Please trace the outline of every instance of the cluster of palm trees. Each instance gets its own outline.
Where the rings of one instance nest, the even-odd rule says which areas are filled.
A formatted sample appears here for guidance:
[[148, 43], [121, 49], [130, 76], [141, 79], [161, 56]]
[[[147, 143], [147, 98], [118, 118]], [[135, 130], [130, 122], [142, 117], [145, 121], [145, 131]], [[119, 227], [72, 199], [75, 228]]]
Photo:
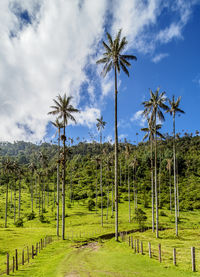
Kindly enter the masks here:
[[[148, 133], [144, 137], [144, 139], [148, 137], [150, 142], [151, 148], [151, 173], [152, 195], [152, 229], [154, 233], [154, 200], [155, 198], [156, 214], [156, 237], [159, 238], [159, 224], [158, 201], [158, 196], [157, 173], [157, 136], [164, 138], [162, 134], [159, 131], [161, 124], [157, 124], [157, 120], [160, 120], [162, 123], [165, 119], [163, 114], [163, 110], [173, 116], [173, 155], [174, 177], [174, 190], [175, 212], [175, 220], [176, 236], [178, 236], [178, 226], [177, 203], [177, 193], [176, 170], [176, 159], [175, 136], [175, 115], [178, 113], [184, 113], [184, 111], [179, 108], [181, 97], [179, 97], [176, 101], [174, 95], [171, 100], [166, 98], [165, 92], [159, 93], [159, 88], [154, 92], [150, 89], [150, 99], [143, 102], [144, 108], [143, 115], [147, 118], [148, 126], [147, 128], [142, 128], [142, 131], [146, 131]], [[153, 141], [154, 143], [154, 152], [155, 160], [153, 166]], [[167, 100], [169, 102], [169, 106], [165, 104]], [[170, 204], [171, 206], [171, 199]]]
[[[65, 209], [65, 198], [66, 176], [66, 151], [67, 153], [66, 144], [66, 127], [68, 123], [69, 120], [76, 123], [76, 121], [72, 113], [76, 113], [80, 111], [72, 106], [71, 102], [72, 98], [71, 96], [67, 97], [65, 93], [64, 96], [58, 95], [56, 99], [53, 99], [54, 103], [54, 105], [50, 107], [53, 110], [48, 113], [57, 116], [56, 120], [53, 124], [57, 129], [58, 127], [58, 139], [59, 149], [58, 153], [57, 170], [57, 234], [59, 237], [59, 204], [60, 198], [59, 200], [60, 190], [60, 163], [62, 166], [62, 238], [64, 241], [65, 237], [65, 216], [66, 218]], [[63, 148], [61, 153], [60, 151], [60, 141], [61, 139], [63, 143]], [[63, 133], [61, 136], [61, 129], [63, 129]]]

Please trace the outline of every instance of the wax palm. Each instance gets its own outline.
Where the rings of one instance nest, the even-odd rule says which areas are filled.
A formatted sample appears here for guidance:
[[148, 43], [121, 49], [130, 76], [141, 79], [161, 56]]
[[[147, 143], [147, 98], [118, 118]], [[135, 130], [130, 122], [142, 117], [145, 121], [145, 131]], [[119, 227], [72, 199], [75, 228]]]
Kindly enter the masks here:
[[109, 33], [107, 33], [108, 44], [103, 41], [103, 45], [105, 49], [105, 51], [103, 54], [104, 57], [98, 60], [96, 64], [104, 64], [102, 75], [105, 77], [110, 70], [114, 68], [115, 80], [115, 239], [118, 240], [118, 171], [117, 173], [118, 167], [118, 141], [117, 118], [117, 73], [119, 74], [121, 70], [122, 69], [125, 73], [125, 74], [129, 76], [129, 72], [127, 68], [131, 66], [131, 65], [128, 60], [137, 60], [136, 56], [132, 55], [123, 55], [122, 53], [124, 50], [128, 42], [127, 41], [126, 37], [121, 38], [121, 31], [120, 29], [114, 41]]
[[145, 109], [144, 110], [143, 114], [148, 117], [149, 117], [150, 123], [154, 126], [154, 130], [155, 150], [155, 195], [156, 215], [156, 237], [158, 238], [158, 212], [158, 204], [157, 185], [157, 134], [155, 126], [157, 125], [157, 117], [161, 122], [165, 120], [163, 115], [162, 110], [168, 110], [168, 106], [165, 103], [166, 99], [165, 94], [165, 92], [161, 92], [159, 95], [159, 88], [153, 93], [151, 89], [150, 92], [150, 97], [149, 101], [145, 101], [141, 104], [143, 104]]
[[78, 109], [74, 108], [71, 104], [72, 97], [71, 96], [67, 97], [65, 93], [64, 96], [59, 95], [58, 94], [57, 99], [53, 99], [54, 103], [54, 106], [51, 106], [52, 111], [49, 112], [49, 114], [58, 115], [58, 119], [62, 119], [63, 121], [64, 130], [63, 135], [62, 134], [61, 138], [63, 141], [63, 174], [62, 193], [62, 238], [64, 241], [65, 237], [65, 189], [66, 161], [66, 149], [65, 140], [66, 142], [65, 129], [69, 119], [70, 120], [76, 123], [76, 121], [73, 115], [71, 114], [76, 113], [80, 112], [79, 111]]
[[166, 168], [169, 173], [169, 182], [170, 182], [169, 186], [170, 192], [170, 210], [172, 213], [172, 205], [171, 201], [172, 203], [171, 198], [172, 200], [171, 193], [171, 171], [172, 163], [172, 159], [168, 158], [170, 159], [167, 159], [167, 164]]
[[28, 167], [31, 171], [31, 204], [32, 214], [33, 212], [33, 180], [34, 172], [35, 172], [37, 168], [34, 162], [31, 162], [28, 166]]
[[167, 112], [169, 112], [173, 117], [173, 152], [174, 170], [174, 192], [175, 200], [174, 198], [175, 204], [175, 222], [176, 236], [178, 236], [178, 224], [177, 207], [177, 192], [176, 175], [176, 157], [175, 140], [175, 117], [177, 113], [184, 113], [184, 111], [179, 108], [179, 104], [180, 104], [181, 97], [177, 97], [179, 98], [175, 101], [175, 97], [173, 95], [172, 100], [170, 100], [168, 99], [170, 107], [168, 108]]
[[6, 195], [5, 212], [5, 228], [7, 228], [7, 221], [8, 205], [8, 192], [9, 176], [10, 174], [13, 170], [13, 163], [8, 157], [7, 159], [2, 161], [2, 166], [4, 173], [6, 177]]
[[57, 170], [57, 236], [59, 236], [59, 203], [60, 195], [59, 197], [60, 191], [60, 142], [61, 130], [64, 126], [63, 122], [60, 122], [58, 118], [56, 118], [55, 122], [51, 122], [55, 128], [56, 127], [58, 130], [58, 153]]
[[146, 133], [143, 138], [143, 140], [147, 139], [148, 138], [150, 143], [151, 151], [151, 186], [152, 206], [152, 232], [154, 232], [154, 190], [153, 173], [153, 140], [155, 132], [156, 130], [156, 134], [160, 137], [164, 137], [163, 136], [158, 130], [161, 128], [161, 124], [157, 124], [155, 128], [154, 122], [149, 119], [151, 118], [147, 118], [148, 123], [148, 127], [140, 129], [145, 132], [147, 132]]
[[[100, 161], [100, 182], [101, 198], [101, 224], [103, 227], [103, 195], [102, 178], [102, 154], [101, 152]], [[99, 117], [101, 118], [97, 118], [97, 125], [96, 123], [97, 128], [100, 133], [100, 147], [102, 148], [102, 131], [104, 128], [106, 124], [105, 120], [104, 122], [103, 120], [103, 116]], [[102, 149], [100, 150], [102, 151]]]

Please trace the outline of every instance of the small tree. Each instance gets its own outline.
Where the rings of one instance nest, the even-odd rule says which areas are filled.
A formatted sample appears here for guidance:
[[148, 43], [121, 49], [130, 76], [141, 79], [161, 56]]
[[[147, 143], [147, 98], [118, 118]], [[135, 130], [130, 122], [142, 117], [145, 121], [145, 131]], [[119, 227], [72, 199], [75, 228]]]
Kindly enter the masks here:
[[135, 215], [134, 220], [138, 223], [140, 231], [141, 230], [143, 230], [145, 222], [146, 222], [147, 218], [146, 214], [142, 209], [138, 208], [136, 208], [135, 211]]

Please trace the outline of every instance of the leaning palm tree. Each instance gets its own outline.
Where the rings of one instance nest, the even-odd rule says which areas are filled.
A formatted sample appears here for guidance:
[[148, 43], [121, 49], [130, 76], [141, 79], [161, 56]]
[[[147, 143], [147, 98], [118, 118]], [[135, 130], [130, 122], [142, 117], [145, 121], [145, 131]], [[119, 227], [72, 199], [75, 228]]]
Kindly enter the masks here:
[[55, 120], [56, 121], [51, 123], [58, 129], [58, 152], [57, 169], [57, 236], [59, 236], [59, 207], [60, 191], [60, 138], [61, 130], [64, 126], [63, 122], [60, 122], [58, 118]]
[[[103, 228], [103, 195], [102, 178], [102, 154], [101, 152], [100, 161], [100, 182], [101, 198], [101, 224]], [[105, 120], [104, 122], [103, 120], [103, 116], [100, 117], [102, 118], [97, 118], [97, 125], [96, 123], [97, 128], [100, 133], [100, 147], [102, 148], [102, 131], [104, 128], [106, 124]], [[100, 150], [102, 151], [102, 149]]]
[[49, 114], [58, 115], [58, 119], [62, 119], [63, 121], [63, 134], [61, 138], [63, 142], [63, 160], [62, 158], [63, 171], [62, 182], [63, 180], [62, 187], [62, 238], [64, 241], [65, 237], [65, 185], [66, 165], [66, 143], [65, 145], [66, 139], [66, 135], [65, 137], [66, 130], [66, 126], [68, 122], [68, 120], [70, 120], [76, 123], [76, 121], [73, 115], [71, 114], [79, 112], [79, 110], [73, 107], [71, 104], [72, 97], [71, 96], [67, 97], [65, 93], [64, 96], [59, 95], [58, 94], [57, 99], [53, 99], [54, 102], [54, 106], [51, 106], [52, 111], [49, 112]]
[[154, 232], [154, 212], [154, 185], [153, 176], [154, 178], [153, 169], [153, 141], [155, 132], [156, 130], [156, 134], [160, 137], [163, 138], [163, 135], [158, 131], [161, 127], [161, 124], [157, 124], [155, 129], [155, 127], [154, 122], [149, 119], [151, 118], [147, 118], [148, 123], [148, 127], [140, 129], [145, 132], [147, 132], [146, 133], [143, 138], [143, 140], [147, 139], [148, 138], [150, 143], [151, 153], [151, 187], [152, 205], [152, 232]]
[[179, 108], [179, 104], [180, 104], [181, 97], [179, 97], [175, 102], [175, 98], [173, 95], [172, 100], [170, 100], [168, 99], [170, 107], [169, 108], [167, 111], [168, 112], [173, 116], [173, 153], [174, 171], [174, 189], [175, 213], [175, 224], [176, 236], [178, 236], [178, 224], [177, 207], [177, 192], [176, 175], [176, 157], [175, 140], [175, 115], [178, 113], [184, 113], [184, 111]]
[[117, 85], [117, 72], [119, 75], [121, 68], [125, 73], [125, 74], [129, 76], [129, 72], [127, 68], [131, 66], [131, 65], [128, 60], [137, 60], [136, 56], [132, 55], [123, 55], [122, 53], [126, 46], [128, 42], [127, 41], [126, 37], [121, 38], [121, 31], [120, 29], [114, 41], [109, 33], [107, 33], [108, 44], [103, 41], [103, 45], [105, 49], [105, 51], [103, 55], [104, 57], [97, 61], [97, 64], [101, 64], [100, 63], [104, 64], [103, 70], [102, 73], [104, 77], [106, 76], [108, 72], [112, 69], [114, 69], [115, 81], [115, 238], [117, 242], [118, 240], [118, 139], [117, 116], [117, 92], [118, 94]]
[[168, 106], [164, 104], [166, 100], [165, 93], [166, 92], [161, 92], [159, 95], [159, 88], [153, 93], [151, 89], [150, 92], [150, 100], [148, 101], [144, 101], [142, 104], [144, 105], [145, 109], [143, 113], [146, 116], [150, 118], [150, 122], [154, 122], [154, 131], [155, 151], [155, 167], [154, 165], [155, 173], [155, 177], [154, 175], [155, 181], [155, 195], [156, 215], [156, 235], [157, 239], [159, 237], [158, 230], [159, 226], [158, 225], [159, 220], [158, 215], [158, 202], [157, 183], [157, 137], [156, 130], [155, 126], [157, 125], [157, 118], [161, 121], [165, 121], [164, 116], [161, 109], [166, 110], [168, 110]]

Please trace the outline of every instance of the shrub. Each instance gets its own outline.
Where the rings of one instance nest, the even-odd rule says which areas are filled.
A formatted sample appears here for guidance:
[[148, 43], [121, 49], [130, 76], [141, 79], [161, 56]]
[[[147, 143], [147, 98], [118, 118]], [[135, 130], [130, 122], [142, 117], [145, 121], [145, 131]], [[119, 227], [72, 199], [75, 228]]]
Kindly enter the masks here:
[[45, 218], [43, 214], [42, 213], [39, 217], [40, 222], [43, 223], [49, 223], [49, 220]]
[[23, 227], [23, 220], [24, 219], [21, 218], [17, 219], [17, 221], [13, 224], [17, 227]]
[[28, 221], [29, 220], [34, 220], [32, 219], [36, 218], [36, 216], [34, 212], [32, 212], [26, 215]]
[[164, 211], [160, 211], [160, 216], [167, 216], [165, 212]]
[[142, 209], [138, 208], [135, 210], [135, 215], [134, 219], [138, 224], [140, 229], [142, 230], [144, 227], [144, 223], [146, 222], [147, 218], [146, 214]]
[[93, 210], [95, 206], [95, 202], [91, 199], [89, 199], [87, 205], [89, 211], [92, 211]]

